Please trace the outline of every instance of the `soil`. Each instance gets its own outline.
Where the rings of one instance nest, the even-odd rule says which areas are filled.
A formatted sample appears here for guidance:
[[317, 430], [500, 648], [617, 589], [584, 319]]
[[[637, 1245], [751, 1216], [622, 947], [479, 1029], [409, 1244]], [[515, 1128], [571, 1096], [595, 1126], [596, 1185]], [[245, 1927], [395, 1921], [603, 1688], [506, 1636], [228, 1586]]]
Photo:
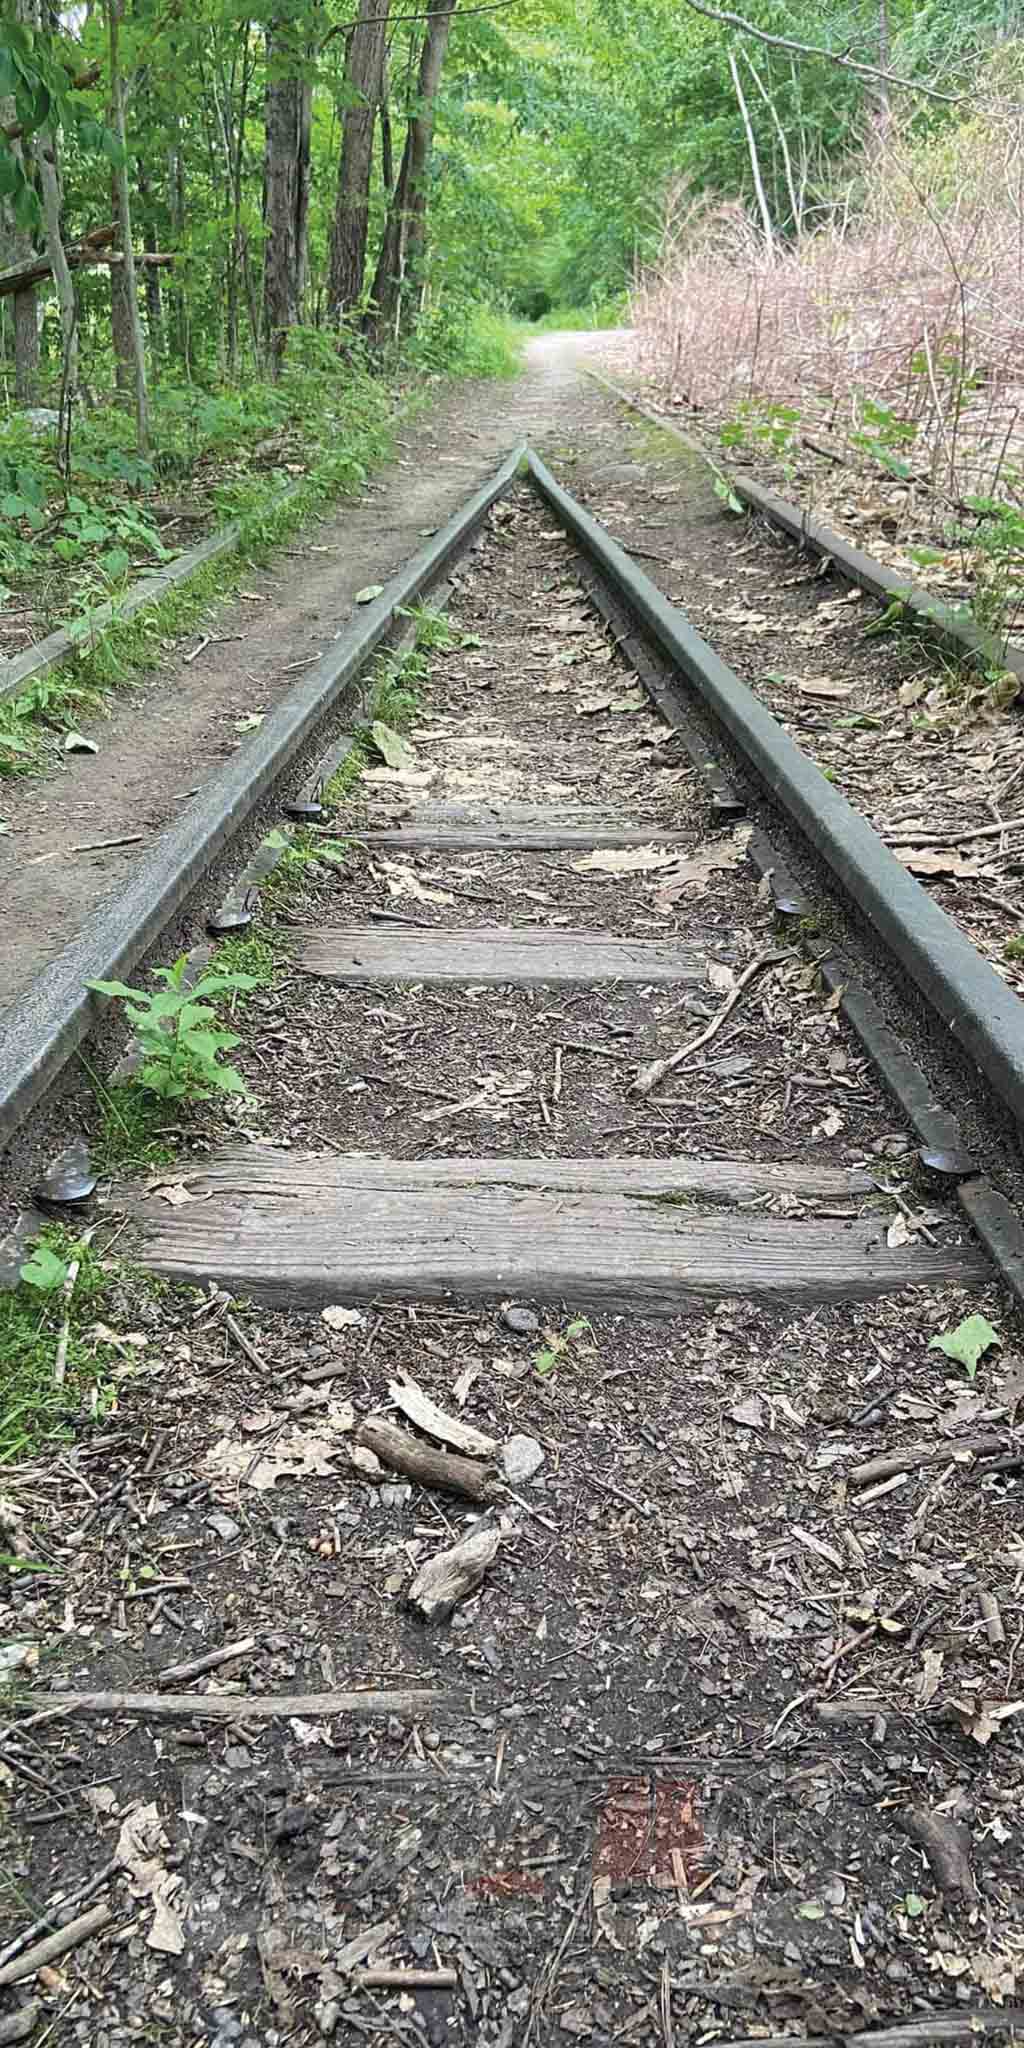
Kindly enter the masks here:
[[[113, 1926], [36, 1980], [49, 2040], [119, 2048], [137, 2040], [254, 2048], [333, 2040], [526, 2048], [818, 2036], [931, 2019], [1011, 2021], [1021, 1963], [1021, 1474], [971, 1457], [979, 1437], [1009, 1441], [1022, 1389], [1019, 1328], [997, 1285], [909, 1289], [876, 1301], [799, 1310], [728, 1299], [662, 1319], [582, 1314], [573, 1300], [266, 1308], [149, 1285], [128, 1264], [103, 1310], [125, 1365], [101, 1390], [105, 1420], [8, 1481], [7, 1541], [45, 1569], [12, 1576], [4, 1635], [41, 1647], [43, 1680], [60, 1689], [180, 1686], [168, 1667], [219, 1650], [224, 1660], [186, 1685], [238, 1701], [231, 1724], [67, 1712], [5, 1729], [6, 1937], [25, 1927], [54, 1893], [131, 1854], [136, 1877], [105, 1877]], [[904, 1131], [802, 961], [776, 960], [713, 1041], [643, 1106], [625, 1093], [634, 1064], [707, 1020], [725, 983], [690, 990], [337, 991], [292, 969], [238, 1017], [258, 1109], [186, 1118], [169, 1190], [230, 1130], [282, 1142], [426, 1157], [433, 1150], [582, 1153], [598, 1147], [600, 1118], [619, 1152], [659, 1148], [874, 1164], [888, 1230], [958, 1241], [957, 1214], [916, 1186]], [[674, 901], [658, 901], [668, 870], [579, 870], [571, 853], [426, 855], [361, 844], [359, 826], [400, 812], [423, 785], [371, 780], [330, 835], [350, 840], [340, 867], [323, 855], [286, 907], [288, 936], [372, 913], [684, 934], [723, 972], [755, 958], [774, 928], [744, 865], [691, 872], [712, 845], [704, 798], [645, 708], [575, 713], [578, 694], [627, 694], [597, 629], [567, 634], [556, 621], [583, 613], [563, 546], [522, 494], [497, 516], [451, 599], [460, 645], [434, 658], [407, 774], [445, 757], [426, 795], [481, 800], [506, 757], [535, 801], [611, 800], [693, 831]], [[423, 1624], [405, 1601], [413, 1572], [480, 1521], [480, 1510], [353, 1458], [354, 1424], [394, 1403], [400, 1374], [501, 1446], [526, 1435], [542, 1458], [531, 1478], [499, 1486], [483, 1520], [502, 1540], [480, 1587], [444, 1622]], [[246, 1718], [246, 1695], [361, 1687], [436, 1690], [435, 1702], [324, 1719], [298, 1708], [271, 1721]], [[973, 1379], [932, 1341], [975, 1313], [999, 1331]], [[444, 1099], [492, 1073], [494, 1104], [453, 1117]], [[365, 1967], [454, 1973], [436, 1985], [362, 1980]], [[97, 1248], [119, 1258], [132, 1239], [101, 1209]], [[608, 409], [587, 399], [579, 415], [607, 433]], [[892, 1452], [891, 1479], [858, 1468]], [[568, 1038], [626, 1059], [568, 1053]], [[500, 1085], [529, 1068], [528, 1092]]]

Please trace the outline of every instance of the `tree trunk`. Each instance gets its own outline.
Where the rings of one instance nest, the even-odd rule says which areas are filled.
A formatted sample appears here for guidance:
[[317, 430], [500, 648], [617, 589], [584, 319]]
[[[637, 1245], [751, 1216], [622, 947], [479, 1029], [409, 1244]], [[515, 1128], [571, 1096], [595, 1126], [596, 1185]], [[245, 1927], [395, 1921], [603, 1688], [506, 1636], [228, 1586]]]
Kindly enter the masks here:
[[128, 348], [127, 360], [133, 394], [138, 454], [144, 457], [149, 453], [148, 398], [144, 347], [132, 237], [128, 163], [126, 140], [124, 83], [120, 68], [119, 30], [124, 0], [108, 0], [108, 22], [111, 104], [114, 128], [121, 150], [121, 160], [115, 172], [114, 185], [121, 263], [112, 270], [122, 272], [123, 298], [119, 313], [124, 321], [124, 338]]
[[358, 18], [347, 41], [344, 81], [350, 103], [344, 109], [335, 212], [331, 235], [327, 297], [328, 319], [336, 324], [359, 304], [364, 287], [374, 132], [377, 107], [382, 97], [388, 0], [359, 0]]
[[[134, 379], [133, 334], [124, 263], [111, 264], [109, 275], [110, 312], [116, 389], [120, 394], [132, 392]], [[123, 247], [123, 241], [120, 223], [120, 202], [118, 178], [116, 172], [111, 176], [111, 199], [113, 218], [118, 224], [117, 247]], [[112, 105], [109, 112], [110, 126], [116, 131], [116, 112]]]
[[266, 92], [264, 198], [266, 233], [264, 260], [263, 332], [269, 364], [276, 376], [281, 369], [290, 328], [298, 322], [306, 278], [310, 148], [311, 83], [296, 76], [274, 77], [274, 59], [284, 60], [281, 42], [269, 28], [267, 34], [268, 78]]
[[62, 341], [63, 364], [62, 384], [65, 401], [69, 403], [76, 393], [78, 380], [77, 307], [72, 275], [63, 246], [61, 226], [61, 194], [55, 140], [48, 129], [37, 130], [33, 140], [33, 150], [39, 176], [46, 232], [46, 241], [58, 302]]
[[[22, 405], [31, 405], [37, 401], [40, 352], [39, 327], [36, 289], [34, 285], [16, 294], [13, 301], [13, 330], [16, 402]], [[34, 253], [33, 234], [17, 226], [11, 207], [5, 202], [0, 202], [0, 239], [5, 267], [28, 258]], [[0, 123], [6, 126], [15, 121], [17, 111], [13, 95], [5, 95], [0, 101]], [[33, 18], [33, 0], [20, 0], [15, 11], [18, 20], [31, 26]], [[24, 148], [19, 139], [10, 144], [13, 157], [25, 168]]]
[[767, 253], [770, 259], [774, 256], [775, 246], [774, 233], [762, 176], [756, 140], [733, 51], [728, 50], [728, 62], [746, 138], [756, 196], [761, 217]]
[[442, 0], [442, 6], [428, 18], [421, 54], [414, 109], [410, 115], [400, 170], [390, 203], [373, 286], [374, 309], [367, 323], [367, 331], [376, 345], [388, 336], [395, 338], [402, 323], [402, 306], [410, 260], [421, 262], [425, 241], [427, 178], [433, 133], [435, 102], [457, 0]]

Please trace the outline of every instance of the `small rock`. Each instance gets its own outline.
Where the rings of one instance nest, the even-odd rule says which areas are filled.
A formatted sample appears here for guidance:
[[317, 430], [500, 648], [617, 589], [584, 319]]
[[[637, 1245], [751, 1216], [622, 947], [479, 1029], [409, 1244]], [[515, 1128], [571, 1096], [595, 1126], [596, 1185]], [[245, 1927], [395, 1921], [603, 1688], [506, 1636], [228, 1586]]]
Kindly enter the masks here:
[[276, 1842], [285, 1842], [296, 1838], [307, 1831], [312, 1825], [315, 1817], [313, 1809], [307, 1806], [286, 1806], [277, 1817], [272, 1830], [273, 1838]]
[[218, 1511], [213, 1513], [207, 1517], [207, 1525], [225, 1541], [231, 1540], [241, 1533], [240, 1525], [229, 1516]]
[[533, 1438], [519, 1434], [511, 1437], [502, 1450], [500, 1459], [503, 1476], [509, 1484], [520, 1485], [530, 1480], [544, 1463], [545, 1454], [539, 1443]]
[[337, 2000], [328, 2000], [320, 2003], [314, 2008], [314, 2020], [321, 2035], [328, 2038], [335, 2032], [341, 2012], [341, 2006]]
[[516, 1305], [512, 1305], [502, 1312], [502, 1320], [506, 1328], [518, 1336], [533, 1336], [539, 1331], [540, 1323], [538, 1316], [531, 1310]]

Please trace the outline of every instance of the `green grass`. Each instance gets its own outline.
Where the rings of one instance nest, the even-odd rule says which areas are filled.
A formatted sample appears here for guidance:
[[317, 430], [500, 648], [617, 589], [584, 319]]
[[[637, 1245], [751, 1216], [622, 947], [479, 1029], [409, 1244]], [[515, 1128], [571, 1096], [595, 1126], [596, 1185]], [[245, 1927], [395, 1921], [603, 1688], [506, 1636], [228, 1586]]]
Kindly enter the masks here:
[[[3, 1395], [0, 1411], [0, 1465], [30, 1456], [52, 1437], [69, 1437], [85, 1397], [94, 1389], [97, 1414], [107, 1411], [114, 1371], [124, 1363], [115, 1348], [92, 1335], [111, 1281], [92, 1249], [62, 1228], [47, 1225], [41, 1240], [62, 1260], [80, 1259], [79, 1272], [71, 1298], [65, 1303], [58, 1294], [46, 1295], [23, 1283], [15, 1289], [0, 1291], [0, 1385]], [[53, 1375], [64, 1312], [69, 1322], [66, 1376], [63, 1386], [54, 1386]]]
[[1004, 956], [1009, 960], [1013, 961], [1024, 959], [1024, 934], [1020, 934], [1008, 941], [1004, 947]]
[[91, 1074], [100, 1109], [100, 1124], [92, 1140], [92, 1162], [100, 1173], [126, 1173], [167, 1166], [173, 1162], [174, 1151], [169, 1132], [175, 1117], [175, 1108], [149, 1093], [132, 1079], [109, 1087]]
[[[211, 972], [250, 975], [263, 988], [272, 987], [283, 965], [284, 947], [280, 937], [273, 928], [257, 925], [244, 933], [221, 942], [216, 949], [211, 965]], [[233, 1010], [251, 999], [253, 992], [241, 992], [235, 997], [231, 1006]]]

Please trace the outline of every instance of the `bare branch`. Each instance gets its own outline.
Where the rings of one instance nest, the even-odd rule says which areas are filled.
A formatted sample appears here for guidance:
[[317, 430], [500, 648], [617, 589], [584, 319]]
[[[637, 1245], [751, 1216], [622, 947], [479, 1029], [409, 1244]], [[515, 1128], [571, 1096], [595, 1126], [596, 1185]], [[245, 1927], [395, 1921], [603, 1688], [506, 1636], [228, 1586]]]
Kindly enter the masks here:
[[849, 56], [764, 30], [735, 12], [706, 4], [706, 0], [684, 0], [684, 4], [701, 16], [750, 36], [771, 47], [833, 63], [856, 74], [898, 89], [914, 92], [946, 104], [961, 104], [968, 95], [944, 92], [935, 87], [859, 61]]

